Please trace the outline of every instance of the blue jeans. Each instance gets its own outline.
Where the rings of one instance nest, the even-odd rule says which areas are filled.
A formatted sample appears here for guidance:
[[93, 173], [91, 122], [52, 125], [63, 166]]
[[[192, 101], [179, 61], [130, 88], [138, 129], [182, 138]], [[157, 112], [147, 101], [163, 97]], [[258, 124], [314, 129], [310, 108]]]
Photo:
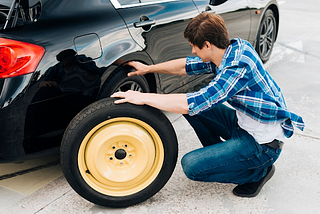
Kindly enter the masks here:
[[258, 144], [252, 136], [238, 126], [236, 114], [235, 110], [222, 104], [215, 107], [196, 116], [183, 115], [194, 129], [199, 139], [204, 147], [187, 153], [182, 159], [181, 162], [184, 172], [189, 179], [198, 181], [228, 183], [243, 184], [256, 182], [266, 175], [267, 168], [275, 162], [281, 153], [281, 149], [275, 149], [268, 146]]

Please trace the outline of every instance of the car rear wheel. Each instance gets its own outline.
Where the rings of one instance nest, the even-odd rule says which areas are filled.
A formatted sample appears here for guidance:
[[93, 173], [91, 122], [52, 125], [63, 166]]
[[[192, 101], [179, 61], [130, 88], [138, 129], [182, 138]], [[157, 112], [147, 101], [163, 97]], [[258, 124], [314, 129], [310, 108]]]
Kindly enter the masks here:
[[143, 92], [146, 93], [150, 92], [149, 84], [144, 76], [134, 76], [128, 77], [127, 75], [133, 68], [129, 66], [124, 66], [119, 69], [113, 72], [106, 80], [101, 88], [98, 99], [106, 98], [113, 94], [114, 93], [120, 91], [126, 91], [130, 90]]
[[126, 104], [114, 105], [114, 99], [102, 99], [84, 109], [74, 118], [68, 127], [64, 135], [61, 146], [61, 162], [64, 175], [71, 186], [77, 193], [86, 199], [96, 204], [109, 207], [127, 207], [141, 202], [146, 200], [155, 194], [164, 186], [171, 176], [176, 165], [178, 148], [177, 147], [177, 139], [173, 127], [164, 114], [159, 110], [146, 106], [138, 106], [130, 104]]
[[268, 9], [265, 13], [261, 23], [260, 24], [256, 41], [256, 50], [260, 57], [262, 61], [263, 62], [264, 62], [268, 61], [271, 55], [274, 43], [275, 43], [276, 36], [277, 26], [276, 20], [274, 14], [271, 9]]

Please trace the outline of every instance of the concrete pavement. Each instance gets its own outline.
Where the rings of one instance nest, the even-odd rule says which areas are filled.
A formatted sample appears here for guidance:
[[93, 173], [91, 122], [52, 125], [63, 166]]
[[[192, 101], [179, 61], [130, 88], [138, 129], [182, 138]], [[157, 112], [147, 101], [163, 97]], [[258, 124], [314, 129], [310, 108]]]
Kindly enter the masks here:
[[311, 214], [320, 213], [320, 131], [318, 127], [320, 119], [320, 81], [319, 55], [320, 45], [320, 24], [315, 21], [320, 19], [320, 2], [309, 0], [303, 1], [291, 0], [289, 1], [279, 1], [280, 7], [280, 32], [271, 59], [265, 66], [281, 88], [285, 97], [289, 109], [295, 113], [301, 115], [306, 123], [306, 127], [304, 132], [297, 130], [294, 136], [287, 141], [280, 157], [276, 164], [276, 172], [272, 179], [265, 185], [258, 196], [250, 199], [237, 197], [232, 194], [233, 184], [206, 183], [190, 181], [184, 176], [180, 163], [181, 157], [186, 153], [199, 147], [200, 144], [191, 128], [181, 115], [168, 114], [177, 133], [179, 144], [179, 150], [178, 163], [172, 177], [162, 190], [153, 197], [143, 203], [123, 209], [112, 209], [95, 205], [87, 201], [74, 192], [63, 177], [59, 164], [49, 164], [57, 161], [59, 157], [51, 157], [31, 161], [21, 164], [1, 164], [0, 176], [38, 166], [44, 166], [40, 169], [11, 178], [0, 180], [0, 213], [8, 214], [25, 213], [36, 213], [40, 214], [55, 213], [129, 214], [138, 213], [200, 213], [243, 214], [241, 213], [267, 214]]

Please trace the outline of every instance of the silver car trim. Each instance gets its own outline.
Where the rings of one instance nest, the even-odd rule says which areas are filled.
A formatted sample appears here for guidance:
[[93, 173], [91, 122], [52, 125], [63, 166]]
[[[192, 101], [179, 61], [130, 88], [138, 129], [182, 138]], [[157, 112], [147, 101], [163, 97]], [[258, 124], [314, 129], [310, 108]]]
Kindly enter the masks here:
[[164, 1], [162, 0], [161, 2], [161, 0], [149, 2], [142, 3], [138, 3], [125, 5], [121, 5], [118, 0], [110, 0], [110, 1], [116, 9], [127, 8], [141, 6], [154, 4], [168, 2], [179, 1], [177, 0], [168, 0]]
[[122, 8], [121, 7], [120, 3], [116, 0], [110, 0], [110, 1], [116, 9]]

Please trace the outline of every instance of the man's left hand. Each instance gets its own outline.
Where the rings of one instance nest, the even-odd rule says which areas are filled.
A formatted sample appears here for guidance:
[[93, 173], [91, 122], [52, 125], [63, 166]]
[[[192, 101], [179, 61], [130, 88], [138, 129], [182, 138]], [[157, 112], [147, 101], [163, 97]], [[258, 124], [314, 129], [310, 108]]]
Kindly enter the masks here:
[[115, 104], [126, 103], [126, 102], [131, 103], [137, 105], [144, 105], [145, 103], [143, 101], [146, 95], [148, 94], [144, 93], [143, 93], [136, 91], [129, 90], [125, 92], [117, 92], [111, 95], [112, 98], [122, 98], [115, 101]]

